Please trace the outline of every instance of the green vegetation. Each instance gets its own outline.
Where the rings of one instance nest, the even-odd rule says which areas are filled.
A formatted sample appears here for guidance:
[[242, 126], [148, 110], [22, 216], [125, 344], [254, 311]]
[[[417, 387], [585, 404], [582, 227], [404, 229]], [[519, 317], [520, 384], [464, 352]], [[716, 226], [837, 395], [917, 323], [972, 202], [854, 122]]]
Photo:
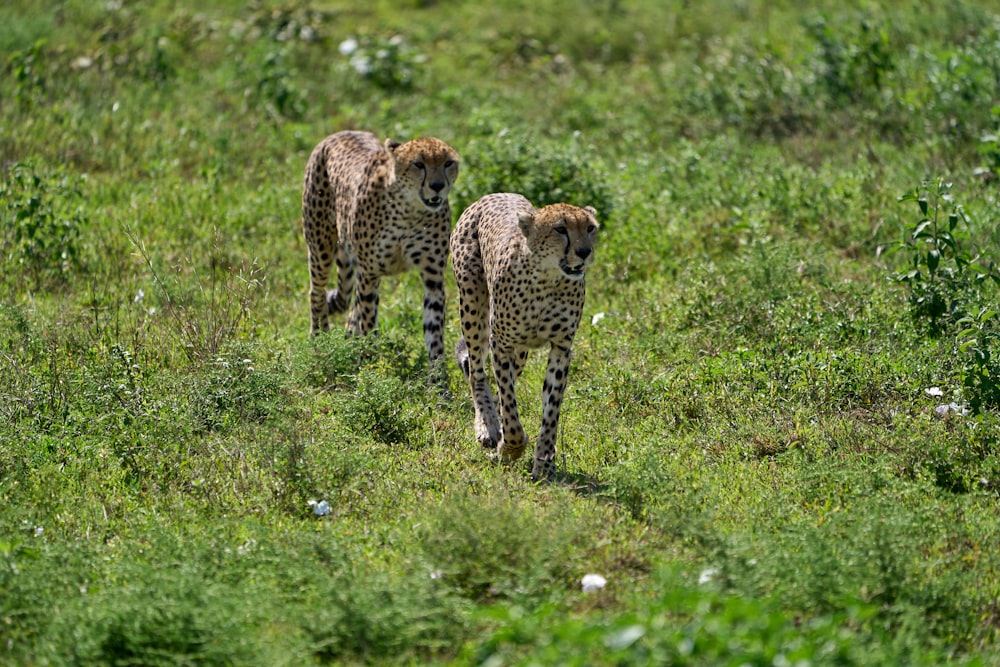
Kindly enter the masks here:
[[[588, 0], [147, 3], [13, 0], [0, 6], [0, 517], [0, 665], [556, 664], [561, 665], [974, 665], [1000, 662], [1000, 139], [1000, 12], [987, 0], [864, 2]], [[377, 338], [309, 337], [305, 249], [298, 223], [302, 171], [312, 146], [333, 131], [352, 127], [399, 139], [428, 133], [450, 142], [464, 157], [454, 209], [496, 189], [598, 208], [603, 227], [560, 428], [560, 482], [533, 486], [525, 466], [498, 468], [474, 444], [471, 401], [452, 363], [450, 398], [427, 386], [416, 275], [384, 281]], [[533, 355], [522, 379], [522, 417], [529, 432], [538, 429], [542, 360]], [[447, 337], [457, 341], [457, 299], [451, 282]], [[590, 572], [607, 578], [605, 589], [584, 593], [580, 579]]]

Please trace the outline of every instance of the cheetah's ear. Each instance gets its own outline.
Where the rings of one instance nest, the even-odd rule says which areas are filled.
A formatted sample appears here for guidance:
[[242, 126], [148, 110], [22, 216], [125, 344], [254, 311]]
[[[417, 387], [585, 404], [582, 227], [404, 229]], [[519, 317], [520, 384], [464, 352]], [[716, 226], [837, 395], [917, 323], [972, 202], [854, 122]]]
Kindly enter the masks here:
[[385, 142], [385, 146], [391, 153], [397, 148], [403, 144], [390, 138], [387, 138]]
[[529, 238], [534, 226], [534, 212], [519, 211], [518, 214], [518, 221], [520, 229], [525, 238]]
[[597, 214], [597, 213], [596, 209], [592, 206], [586, 206], [582, 208], [585, 211], [596, 218]]

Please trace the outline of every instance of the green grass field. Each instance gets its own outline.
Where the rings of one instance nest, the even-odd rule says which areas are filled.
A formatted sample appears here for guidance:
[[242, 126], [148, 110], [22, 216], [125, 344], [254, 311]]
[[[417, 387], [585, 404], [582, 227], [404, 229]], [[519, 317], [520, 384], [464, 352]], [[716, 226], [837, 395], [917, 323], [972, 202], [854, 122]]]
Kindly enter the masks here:
[[[334, 664], [543, 665], [988, 665], [1000, 662], [1000, 303], [1000, 10], [989, 0], [866, 2], [623, 0], [324, 2], [13, 2], [0, 11], [0, 665], [291, 665]], [[469, 393], [450, 359], [450, 399], [427, 387], [417, 274], [383, 280], [378, 337], [347, 339], [338, 318], [330, 335], [309, 338], [306, 253], [300, 227], [301, 179], [308, 153], [325, 135], [362, 128], [384, 137], [438, 136], [463, 155], [453, 213], [491, 191], [520, 191], [538, 205], [560, 201], [596, 207], [602, 228], [559, 430], [559, 482], [532, 485], [528, 457], [509, 469], [492, 464], [474, 441]], [[522, 420], [537, 434], [544, 354], [537, 353], [519, 383]], [[448, 288], [447, 349], [459, 338], [454, 280]], [[586, 574], [606, 577], [604, 589], [583, 592]]]

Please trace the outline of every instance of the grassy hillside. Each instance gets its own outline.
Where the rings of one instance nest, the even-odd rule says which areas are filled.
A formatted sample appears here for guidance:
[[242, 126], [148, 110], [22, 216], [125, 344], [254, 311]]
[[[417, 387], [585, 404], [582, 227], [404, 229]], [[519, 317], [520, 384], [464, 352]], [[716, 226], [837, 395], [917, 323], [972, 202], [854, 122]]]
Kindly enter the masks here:
[[[991, 1], [814, 2], [617, 0], [340, 2], [14, 2], [0, 6], [0, 564], [0, 665], [209, 664], [893, 665], [994, 664], [1000, 659], [1000, 324], [997, 317], [1000, 239], [1000, 13]], [[306, 255], [298, 217], [302, 174], [309, 151], [327, 134], [352, 127], [399, 139], [428, 134], [447, 140], [463, 155], [453, 211], [492, 191], [520, 191], [538, 205], [559, 201], [596, 206], [603, 226], [560, 425], [559, 483], [533, 486], [526, 464], [497, 468], [474, 444], [471, 401], [453, 363], [450, 399], [427, 387], [416, 274], [383, 281], [378, 337], [309, 336]], [[537, 433], [544, 354], [533, 355], [519, 385], [523, 421]], [[457, 298], [450, 280], [446, 343], [458, 339]], [[586, 573], [607, 578], [599, 592], [580, 590]]]

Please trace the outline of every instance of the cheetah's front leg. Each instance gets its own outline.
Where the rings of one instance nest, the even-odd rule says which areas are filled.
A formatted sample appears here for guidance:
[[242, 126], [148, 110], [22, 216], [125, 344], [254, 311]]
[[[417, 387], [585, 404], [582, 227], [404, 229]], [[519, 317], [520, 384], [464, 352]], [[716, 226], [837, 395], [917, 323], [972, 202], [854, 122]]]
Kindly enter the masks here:
[[502, 426], [502, 437], [496, 452], [504, 463], [510, 463], [518, 459], [525, 452], [527, 439], [525, 432], [519, 420], [515, 389], [515, 380], [518, 374], [518, 362], [521, 356], [517, 350], [504, 350], [491, 341], [493, 364], [500, 406], [500, 414]]
[[571, 356], [571, 349], [553, 344], [550, 350], [547, 369], [543, 385], [542, 399], [543, 413], [541, 428], [534, 455], [532, 474], [533, 480], [550, 480], [555, 476], [556, 468], [555, 461], [559, 414], [567, 380]]
[[443, 330], [444, 326], [445, 298], [444, 285], [440, 269], [436, 271], [424, 270], [423, 275], [425, 294], [423, 305], [423, 329], [425, 345], [428, 352], [429, 375], [431, 382], [447, 387], [447, 380], [446, 367], [444, 363], [444, 339]]
[[486, 366], [489, 351], [487, 347], [488, 335], [485, 313], [488, 306], [488, 293], [480, 262], [469, 262], [467, 258], [455, 257], [455, 268], [458, 286], [461, 329], [463, 334], [455, 349], [457, 364], [468, 380], [475, 411], [474, 427], [477, 443], [495, 453], [500, 440], [500, 427]]

